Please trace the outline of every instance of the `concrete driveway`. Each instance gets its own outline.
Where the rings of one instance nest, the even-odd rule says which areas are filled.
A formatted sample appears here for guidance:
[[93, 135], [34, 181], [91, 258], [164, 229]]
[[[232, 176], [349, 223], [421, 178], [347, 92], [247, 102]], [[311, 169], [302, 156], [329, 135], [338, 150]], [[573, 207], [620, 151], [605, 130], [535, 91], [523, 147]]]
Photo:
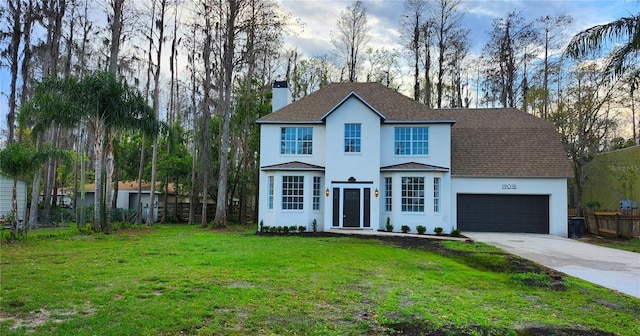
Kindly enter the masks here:
[[506, 233], [483, 233], [465, 232], [464, 235], [476, 241], [493, 245], [508, 252], [536, 262], [543, 265], [571, 276], [585, 280], [635, 297], [640, 298], [640, 254], [595, 245], [557, 236], [540, 234]]

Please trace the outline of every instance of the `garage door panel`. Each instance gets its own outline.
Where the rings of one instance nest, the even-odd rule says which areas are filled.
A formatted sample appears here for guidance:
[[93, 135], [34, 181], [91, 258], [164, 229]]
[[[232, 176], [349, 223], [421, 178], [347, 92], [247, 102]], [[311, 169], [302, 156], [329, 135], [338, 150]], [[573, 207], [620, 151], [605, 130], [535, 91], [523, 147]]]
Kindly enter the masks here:
[[489, 194], [457, 194], [457, 220], [458, 228], [462, 231], [495, 232], [549, 233], [549, 195], [511, 195]]

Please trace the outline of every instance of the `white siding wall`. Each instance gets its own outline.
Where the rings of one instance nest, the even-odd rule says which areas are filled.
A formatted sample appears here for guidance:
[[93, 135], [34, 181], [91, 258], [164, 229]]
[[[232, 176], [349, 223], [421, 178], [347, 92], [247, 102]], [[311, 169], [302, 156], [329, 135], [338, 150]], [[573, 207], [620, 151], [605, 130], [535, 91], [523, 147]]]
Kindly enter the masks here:
[[[381, 129], [381, 136], [380, 140], [381, 156], [380, 162], [381, 166], [387, 166], [411, 161], [443, 167], [450, 168], [451, 156], [451, 141], [450, 124], [384, 124]], [[429, 155], [425, 156], [396, 156], [394, 149], [394, 131], [395, 127], [425, 127], [429, 127]]]
[[[371, 188], [372, 195], [375, 189], [380, 190], [380, 129], [381, 121], [380, 116], [371, 110], [356, 98], [351, 98], [326, 118], [326, 134], [325, 165], [326, 169], [325, 182], [332, 193], [334, 188], [340, 188], [341, 197], [343, 188]], [[344, 128], [346, 123], [361, 123], [361, 153], [344, 153]], [[376, 198], [371, 195], [371, 214], [370, 221], [372, 229], [376, 229], [380, 221], [379, 214], [379, 207], [380, 197]], [[332, 226], [333, 207], [333, 193], [329, 197], [325, 197], [325, 230]], [[365, 184], [356, 184], [330, 183], [347, 181], [351, 177], [355, 178], [357, 182], [373, 182]]]
[[456, 196], [458, 193], [475, 194], [500, 194], [523, 195], [549, 195], [549, 222], [550, 224], [549, 233], [555, 235], [567, 237], [567, 183], [566, 178], [471, 178], [453, 177], [452, 180], [451, 202], [453, 206], [451, 213], [453, 223], [457, 223], [456, 212]]
[[[313, 219], [316, 219], [319, 231], [321, 231], [323, 226], [323, 211], [326, 205], [327, 199], [324, 195], [324, 177], [321, 182], [320, 205], [320, 210], [313, 210], [312, 204], [313, 200], [313, 176], [322, 176], [321, 172], [278, 171], [260, 171], [260, 178], [259, 213], [259, 219], [265, 226], [307, 226], [307, 230], [311, 232]], [[282, 198], [283, 176], [304, 176], [304, 206], [302, 210], [282, 210]], [[268, 176], [273, 176], [274, 180], [273, 209], [268, 209]]]
[[[412, 233], [417, 233], [416, 227], [420, 225], [427, 227], [426, 234], [433, 234], [436, 227], [442, 227], [446, 233], [454, 228], [451, 219], [451, 204], [449, 195], [450, 183], [449, 173], [431, 172], [395, 172], [383, 174], [382, 184], [384, 184], [384, 177], [391, 177], [393, 190], [392, 195], [392, 212], [385, 211], [384, 185], [381, 193], [381, 221], [379, 229], [386, 229], [386, 221], [388, 217], [396, 232], [401, 232], [401, 226], [406, 225], [410, 227]], [[424, 177], [425, 189], [424, 212], [406, 212], [402, 211], [402, 177]], [[434, 177], [440, 177], [440, 210], [438, 213], [434, 212]]]
[[[320, 124], [316, 125], [306, 124], [261, 124], [260, 155], [260, 166], [266, 166], [294, 161], [299, 161], [320, 166], [324, 166], [325, 152], [325, 126]], [[280, 154], [280, 133], [282, 127], [313, 127], [313, 132], [312, 155], [284, 155]]]

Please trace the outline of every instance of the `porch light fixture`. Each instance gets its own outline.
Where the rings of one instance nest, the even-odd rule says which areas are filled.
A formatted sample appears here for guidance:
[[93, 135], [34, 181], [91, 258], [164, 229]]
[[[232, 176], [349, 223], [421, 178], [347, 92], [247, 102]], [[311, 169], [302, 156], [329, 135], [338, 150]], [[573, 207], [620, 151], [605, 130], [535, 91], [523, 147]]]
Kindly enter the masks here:
[[376, 188], [374, 192], [374, 196], [377, 198], [379, 196], [379, 192], [377, 188]]
[[325, 196], [328, 197], [329, 197], [330, 192], [328, 188], [325, 190]]

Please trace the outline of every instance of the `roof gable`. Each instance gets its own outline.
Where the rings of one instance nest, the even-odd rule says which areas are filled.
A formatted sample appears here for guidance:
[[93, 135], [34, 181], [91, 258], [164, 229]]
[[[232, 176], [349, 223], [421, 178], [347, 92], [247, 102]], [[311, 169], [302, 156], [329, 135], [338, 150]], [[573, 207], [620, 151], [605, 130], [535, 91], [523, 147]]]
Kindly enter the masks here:
[[454, 121], [448, 119], [434, 109], [430, 109], [422, 104], [378, 83], [350, 83], [333, 83], [317, 91], [270, 114], [258, 119], [257, 123], [322, 123], [324, 118], [352, 96], [357, 98], [383, 118], [385, 123], [408, 122], [418, 123], [437, 122], [453, 123]]
[[380, 117], [383, 121], [385, 118], [385, 116], [374, 108], [368, 102], [363, 99], [356, 93], [352, 91], [351, 93], [350, 93], [346, 96], [335, 106], [321, 117], [322, 122], [326, 121], [326, 118], [338, 109], [350, 99], [353, 98], [358, 100], [370, 110]]

